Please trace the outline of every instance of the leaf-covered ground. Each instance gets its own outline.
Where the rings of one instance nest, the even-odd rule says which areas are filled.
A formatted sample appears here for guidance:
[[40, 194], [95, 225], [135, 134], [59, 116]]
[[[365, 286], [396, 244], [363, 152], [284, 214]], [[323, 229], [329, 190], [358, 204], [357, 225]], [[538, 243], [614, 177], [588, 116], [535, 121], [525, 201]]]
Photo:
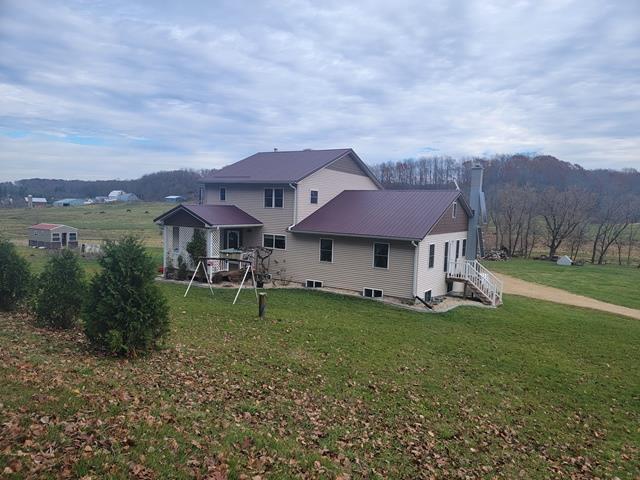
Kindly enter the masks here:
[[195, 289], [183, 300], [181, 286], [161, 285], [172, 305], [173, 329], [165, 350], [133, 360], [108, 358], [89, 351], [80, 331], [56, 333], [34, 327], [25, 315], [0, 316], [0, 474], [7, 478], [299, 478], [636, 478], [640, 473], [640, 321], [509, 296], [498, 310], [467, 308], [436, 316], [401, 310], [366, 300], [298, 290], [269, 290], [269, 320], [259, 321], [249, 292], [243, 293], [241, 305], [231, 306], [232, 291], [217, 291], [213, 300], [207, 290]]

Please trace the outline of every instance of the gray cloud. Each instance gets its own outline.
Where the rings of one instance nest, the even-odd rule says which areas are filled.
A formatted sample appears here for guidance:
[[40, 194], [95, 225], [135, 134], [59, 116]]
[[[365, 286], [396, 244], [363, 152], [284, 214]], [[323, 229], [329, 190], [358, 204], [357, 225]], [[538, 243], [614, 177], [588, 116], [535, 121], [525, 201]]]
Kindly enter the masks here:
[[12, 0], [0, 3], [0, 179], [29, 177], [128, 178], [159, 169], [217, 167], [259, 150], [353, 146], [369, 163], [435, 152], [440, 154], [471, 155], [525, 151], [547, 153], [589, 167], [640, 167], [640, 39], [638, 2], [557, 1], [541, 2], [346, 2], [274, 1], [247, 6], [246, 2], [132, 2]]

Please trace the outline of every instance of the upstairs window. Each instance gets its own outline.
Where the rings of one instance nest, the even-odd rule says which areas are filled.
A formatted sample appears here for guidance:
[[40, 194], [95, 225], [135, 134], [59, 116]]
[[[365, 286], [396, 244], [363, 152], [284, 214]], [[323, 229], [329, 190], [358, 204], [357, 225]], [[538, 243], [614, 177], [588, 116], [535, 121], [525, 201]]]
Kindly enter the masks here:
[[375, 268], [380, 268], [387, 269], [389, 262], [389, 243], [374, 243], [374, 260], [373, 264]]
[[463, 239], [462, 242], [462, 256], [465, 257], [466, 255], [466, 239]]
[[333, 262], [333, 239], [320, 239], [320, 262]]
[[264, 190], [264, 208], [283, 208], [284, 189], [280, 188], [272, 189], [274, 188], [268, 188]]
[[310, 193], [310, 203], [313, 204], [318, 204], [318, 191], [316, 190], [311, 190]]
[[435, 244], [430, 244], [429, 247], [429, 251], [428, 268], [433, 268], [435, 263]]
[[225, 187], [221, 187], [219, 190], [219, 200], [222, 201], [226, 201], [226, 189]]
[[456, 219], [457, 209], [457, 202], [454, 202], [452, 206], [452, 218]]

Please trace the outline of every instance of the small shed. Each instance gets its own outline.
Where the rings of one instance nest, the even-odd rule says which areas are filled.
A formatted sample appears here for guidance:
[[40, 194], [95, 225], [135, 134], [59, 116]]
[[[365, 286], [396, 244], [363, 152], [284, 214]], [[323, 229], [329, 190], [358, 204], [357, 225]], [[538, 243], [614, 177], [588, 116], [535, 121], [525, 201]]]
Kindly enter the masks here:
[[29, 208], [39, 208], [46, 207], [47, 205], [47, 199], [43, 197], [34, 197], [30, 195], [26, 197], [24, 197], [25, 202]]
[[28, 232], [29, 237], [28, 242], [30, 247], [42, 247], [50, 249], [57, 249], [66, 247], [75, 248], [78, 246], [78, 229], [76, 228], [60, 224], [41, 223], [29, 227]]
[[185, 197], [178, 195], [170, 195], [165, 197], [164, 198], [165, 202], [170, 203], [180, 203], [185, 201], [186, 199]]
[[573, 264], [573, 262], [570, 257], [569, 257], [565, 255], [558, 258], [557, 262], [557, 265], [565, 266], [569, 266]]
[[57, 207], [61, 207], [78, 206], [84, 205], [85, 201], [84, 199], [72, 198], [64, 198], [66, 199], [61, 199], [53, 202], [53, 205]]

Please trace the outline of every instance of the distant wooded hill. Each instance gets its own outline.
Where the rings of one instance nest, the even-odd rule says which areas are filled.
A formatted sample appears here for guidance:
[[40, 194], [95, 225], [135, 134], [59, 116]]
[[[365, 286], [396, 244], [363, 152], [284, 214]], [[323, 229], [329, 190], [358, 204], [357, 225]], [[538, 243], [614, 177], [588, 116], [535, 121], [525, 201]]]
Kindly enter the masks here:
[[18, 204], [22, 202], [24, 197], [30, 194], [36, 197], [46, 197], [49, 201], [64, 198], [92, 198], [98, 196], [105, 196], [113, 190], [122, 190], [135, 193], [140, 198], [145, 201], [158, 201], [169, 195], [181, 195], [188, 199], [197, 198], [199, 181], [205, 175], [211, 174], [214, 170], [176, 170], [153, 173], [131, 180], [98, 180], [94, 181], [78, 180], [44, 179], [39, 178], [0, 183], [0, 199], [13, 198]]

